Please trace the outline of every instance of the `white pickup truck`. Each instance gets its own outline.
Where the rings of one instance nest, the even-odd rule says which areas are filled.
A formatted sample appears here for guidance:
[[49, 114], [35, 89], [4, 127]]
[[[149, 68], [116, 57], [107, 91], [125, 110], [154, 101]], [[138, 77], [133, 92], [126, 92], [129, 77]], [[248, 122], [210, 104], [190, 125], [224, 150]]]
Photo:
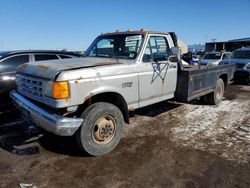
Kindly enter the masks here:
[[79, 146], [88, 153], [95, 156], [106, 154], [115, 148], [118, 144], [121, 138], [124, 122], [129, 123], [129, 111], [162, 101], [174, 98], [181, 101], [189, 101], [201, 97], [205, 97], [210, 104], [218, 104], [222, 99], [224, 92], [226, 86], [233, 77], [234, 69], [234, 65], [225, 65], [213, 67], [183, 66], [180, 59], [180, 52], [177, 46], [177, 36], [173, 33], [153, 32], [141, 30], [142, 31], [134, 31], [107, 33], [98, 36], [88, 49], [83, 58], [44, 61], [36, 64], [31, 63], [21, 65], [17, 71], [17, 91], [11, 91], [11, 97], [18, 108], [26, 118], [28, 118], [37, 125], [48, 131], [61, 136], [76, 136]]

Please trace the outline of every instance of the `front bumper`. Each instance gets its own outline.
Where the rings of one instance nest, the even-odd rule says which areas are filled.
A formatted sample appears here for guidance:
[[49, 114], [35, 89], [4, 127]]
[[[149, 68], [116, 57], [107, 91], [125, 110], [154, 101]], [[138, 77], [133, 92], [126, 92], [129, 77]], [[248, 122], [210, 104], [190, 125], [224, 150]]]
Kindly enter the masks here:
[[71, 136], [76, 132], [83, 122], [83, 118], [69, 118], [60, 116], [56, 114], [52, 114], [39, 107], [27, 99], [25, 98], [17, 92], [16, 91], [12, 91], [10, 95], [15, 105], [20, 111], [25, 113], [27, 117], [28, 115], [30, 119], [30, 120], [38, 126], [48, 131], [60, 136]]

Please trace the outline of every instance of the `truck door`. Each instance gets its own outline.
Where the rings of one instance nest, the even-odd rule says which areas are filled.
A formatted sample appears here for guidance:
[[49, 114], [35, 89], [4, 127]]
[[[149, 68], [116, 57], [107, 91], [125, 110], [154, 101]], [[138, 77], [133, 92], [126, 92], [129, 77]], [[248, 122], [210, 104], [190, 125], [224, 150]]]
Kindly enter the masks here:
[[177, 79], [177, 64], [169, 62], [167, 57], [170, 55], [170, 46], [173, 46], [173, 42], [169, 44], [170, 36], [166, 35], [149, 35], [147, 39], [146, 44], [140, 65], [139, 82], [139, 106], [141, 107], [145, 106], [174, 97], [176, 87]]

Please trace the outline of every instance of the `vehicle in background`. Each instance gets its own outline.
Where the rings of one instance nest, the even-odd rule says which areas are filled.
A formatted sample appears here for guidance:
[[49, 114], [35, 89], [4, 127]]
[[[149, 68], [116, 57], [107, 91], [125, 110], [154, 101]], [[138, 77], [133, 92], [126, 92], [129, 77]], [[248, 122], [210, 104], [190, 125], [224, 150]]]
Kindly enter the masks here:
[[206, 52], [202, 49], [199, 50], [194, 53], [194, 55], [199, 55], [200, 57], [200, 59], [204, 56]]
[[192, 55], [192, 60], [190, 61], [190, 65], [194, 65], [194, 64], [199, 62], [200, 60], [200, 55]]
[[230, 60], [226, 60], [222, 61], [222, 64], [236, 64], [236, 71], [234, 75], [234, 79], [237, 80], [250, 80], [250, 47], [246, 48], [244, 48], [238, 49], [234, 51], [233, 52]]
[[16, 83], [17, 83], [17, 90], [10, 93], [14, 103], [26, 118], [46, 130], [60, 136], [76, 136], [77, 141], [81, 149], [92, 155], [96, 156], [106, 154], [115, 148], [121, 139], [124, 122], [129, 123], [129, 112], [162, 101], [174, 98], [179, 101], [188, 101], [205, 96], [209, 104], [219, 104], [223, 97], [225, 89], [233, 77], [235, 65], [226, 65], [209, 67], [205, 66], [183, 66], [180, 56], [180, 50], [177, 45], [177, 38], [174, 32], [158, 32], [139, 30], [141, 31], [132, 31], [108, 33], [98, 36], [85, 53], [85, 58], [80, 58], [41, 62], [29, 64], [24, 64], [18, 67]]
[[189, 52], [182, 54], [181, 59], [181, 60], [184, 66], [185, 65], [189, 65], [192, 59], [192, 53], [190, 52]]
[[79, 54], [74, 53], [65, 51], [55, 51], [49, 50], [51, 51], [39, 50], [29, 50], [25, 51], [16, 51], [0, 52], [0, 95], [4, 94], [8, 94], [9, 91], [15, 88], [15, 78], [16, 68], [20, 65], [26, 63], [30, 63], [38, 61], [49, 60], [64, 59], [68, 58], [81, 57], [81, 55]]
[[218, 65], [222, 60], [226, 60], [230, 59], [231, 55], [231, 52], [207, 52], [200, 61], [200, 64], [203, 65]]

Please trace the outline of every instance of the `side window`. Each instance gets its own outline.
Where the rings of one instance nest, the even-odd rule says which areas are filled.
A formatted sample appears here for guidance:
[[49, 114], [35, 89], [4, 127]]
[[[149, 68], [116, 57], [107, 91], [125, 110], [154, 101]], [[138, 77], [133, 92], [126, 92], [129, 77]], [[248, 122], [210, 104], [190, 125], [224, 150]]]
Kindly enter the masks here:
[[35, 54], [35, 61], [39, 61], [50, 60], [57, 59], [59, 58], [55, 55], [49, 54]]
[[229, 52], [227, 55], [226, 53], [227, 59], [229, 59], [231, 58], [231, 54]]
[[227, 54], [223, 54], [222, 60], [223, 59], [228, 59], [228, 58]]
[[12, 57], [11, 57], [2, 61], [1, 63], [0, 61], [0, 66], [1, 72], [8, 72], [15, 71], [18, 66], [22, 64], [30, 62], [29, 61], [29, 55], [20, 55]]
[[169, 48], [168, 43], [166, 38], [162, 36], [151, 36], [148, 41], [148, 43], [145, 50], [143, 58], [143, 62], [147, 62], [157, 60], [165, 60], [169, 55]]

